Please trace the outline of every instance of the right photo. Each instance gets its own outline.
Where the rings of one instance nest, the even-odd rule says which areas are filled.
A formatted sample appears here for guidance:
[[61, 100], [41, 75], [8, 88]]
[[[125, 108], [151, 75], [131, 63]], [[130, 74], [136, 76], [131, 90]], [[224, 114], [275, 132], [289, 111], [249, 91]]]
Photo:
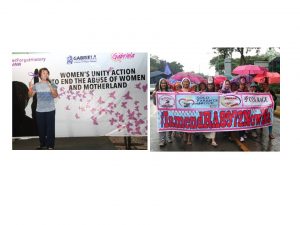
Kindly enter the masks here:
[[193, 51], [179, 52], [152, 52], [150, 58], [150, 151], [159, 152], [175, 151], [238, 152], [280, 152], [280, 47], [207, 47], [198, 52]]

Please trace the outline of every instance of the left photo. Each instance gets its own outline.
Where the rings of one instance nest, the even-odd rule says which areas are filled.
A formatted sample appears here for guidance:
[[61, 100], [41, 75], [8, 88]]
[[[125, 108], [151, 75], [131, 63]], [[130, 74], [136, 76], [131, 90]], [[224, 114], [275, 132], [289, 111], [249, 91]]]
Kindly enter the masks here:
[[90, 52], [84, 53], [12, 52], [12, 150], [147, 150], [147, 113], [148, 109], [147, 104], [148, 57], [147, 53], [98, 53]]

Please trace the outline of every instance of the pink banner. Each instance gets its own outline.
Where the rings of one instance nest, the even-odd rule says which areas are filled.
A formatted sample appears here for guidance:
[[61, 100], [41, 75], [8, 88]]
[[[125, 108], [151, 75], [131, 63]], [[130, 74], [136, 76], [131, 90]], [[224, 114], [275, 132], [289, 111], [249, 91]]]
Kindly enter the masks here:
[[236, 94], [232, 93], [228, 94], [210, 93], [185, 93], [163, 92], [157, 92], [157, 101], [158, 115], [157, 119], [159, 132], [166, 131], [199, 132], [231, 131], [240, 130], [249, 130], [268, 126], [272, 125], [274, 106], [273, 98], [269, 93], [240, 93]]

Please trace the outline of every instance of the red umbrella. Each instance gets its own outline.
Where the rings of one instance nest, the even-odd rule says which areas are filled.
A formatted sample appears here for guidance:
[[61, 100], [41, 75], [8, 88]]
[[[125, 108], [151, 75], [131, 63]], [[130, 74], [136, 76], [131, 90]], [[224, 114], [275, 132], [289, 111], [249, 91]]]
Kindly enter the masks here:
[[255, 65], [243, 65], [241, 66], [237, 66], [232, 72], [233, 74], [242, 75], [257, 74], [261, 74], [268, 71], [268, 69], [267, 68]]
[[279, 84], [280, 82], [280, 74], [276, 72], [266, 72], [263, 74], [259, 74], [254, 77], [253, 81], [260, 83], [263, 83], [265, 80], [265, 78], [268, 78], [268, 83], [271, 84]]
[[214, 78], [214, 83], [219, 85], [222, 84], [226, 79], [227, 81], [227, 77], [223, 75], [215, 75]]

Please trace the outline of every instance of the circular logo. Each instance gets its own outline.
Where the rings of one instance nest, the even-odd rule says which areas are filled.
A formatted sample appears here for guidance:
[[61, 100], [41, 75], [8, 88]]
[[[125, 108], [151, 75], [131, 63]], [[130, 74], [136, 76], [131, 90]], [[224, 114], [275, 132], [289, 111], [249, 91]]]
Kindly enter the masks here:
[[224, 96], [221, 96], [221, 100], [220, 98], [221, 105], [228, 108], [237, 107], [240, 105], [241, 101], [242, 100], [238, 97], [234, 95], [228, 95]]

